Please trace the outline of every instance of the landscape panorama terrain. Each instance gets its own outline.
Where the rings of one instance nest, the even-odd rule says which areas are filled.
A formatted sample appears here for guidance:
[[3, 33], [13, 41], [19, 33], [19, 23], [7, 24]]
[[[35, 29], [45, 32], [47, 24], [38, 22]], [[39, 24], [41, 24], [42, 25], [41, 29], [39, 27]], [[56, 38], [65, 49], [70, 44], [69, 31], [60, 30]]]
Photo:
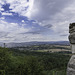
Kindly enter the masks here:
[[[0, 0], [0, 75], [65, 75], [69, 72], [66, 71], [69, 71], [72, 73], [72, 67], [71, 69], [68, 67], [74, 66], [72, 65], [70, 66], [68, 64], [71, 57], [74, 53], [73, 54], [72, 49], [75, 50], [74, 43], [75, 45], [74, 39], [75, 41], [75, 37], [73, 32], [75, 32], [74, 27], [68, 25], [71, 25], [71, 23], [75, 24], [75, 0]], [[67, 69], [69, 68], [69, 70]]]

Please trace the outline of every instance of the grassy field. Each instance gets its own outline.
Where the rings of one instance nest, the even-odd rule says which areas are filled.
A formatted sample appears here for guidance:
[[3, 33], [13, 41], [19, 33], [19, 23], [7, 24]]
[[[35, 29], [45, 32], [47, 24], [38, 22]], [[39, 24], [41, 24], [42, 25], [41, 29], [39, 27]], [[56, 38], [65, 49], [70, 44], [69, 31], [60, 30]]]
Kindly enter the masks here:
[[[63, 49], [46, 49], [42, 50], [36, 50], [36, 52], [62, 52], [64, 51], [69, 52], [67, 51], [71, 52], [71, 50], [65, 49], [67, 50]], [[33, 50], [32, 49], [32, 51], [33, 51]]]
[[[50, 53], [57, 52], [71, 52], [70, 46], [66, 46], [58, 45], [49, 45], [51, 46], [47, 49], [42, 49], [32, 50], [30, 51], [41, 52], [52, 52]], [[39, 46], [35, 46], [33, 47], [38, 47], [39, 49]]]

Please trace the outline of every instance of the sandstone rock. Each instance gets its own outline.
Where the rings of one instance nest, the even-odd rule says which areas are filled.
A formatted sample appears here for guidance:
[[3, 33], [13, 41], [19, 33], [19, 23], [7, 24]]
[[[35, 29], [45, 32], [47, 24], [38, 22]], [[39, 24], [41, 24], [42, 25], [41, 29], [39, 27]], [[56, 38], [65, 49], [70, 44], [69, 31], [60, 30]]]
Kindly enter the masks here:
[[75, 23], [73, 23], [69, 25], [69, 31], [70, 35], [69, 36], [69, 40], [71, 44], [75, 44]]
[[67, 75], [75, 75], [75, 55], [73, 55], [70, 60], [68, 64], [67, 71]]
[[69, 36], [69, 40], [71, 44], [75, 44], [75, 33], [71, 33]]
[[67, 69], [67, 75], [75, 75], [75, 23], [73, 23], [69, 25], [69, 31], [70, 35], [69, 36], [69, 40], [71, 44], [71, 47], [73, 55], [72, 56], [68, 64]]

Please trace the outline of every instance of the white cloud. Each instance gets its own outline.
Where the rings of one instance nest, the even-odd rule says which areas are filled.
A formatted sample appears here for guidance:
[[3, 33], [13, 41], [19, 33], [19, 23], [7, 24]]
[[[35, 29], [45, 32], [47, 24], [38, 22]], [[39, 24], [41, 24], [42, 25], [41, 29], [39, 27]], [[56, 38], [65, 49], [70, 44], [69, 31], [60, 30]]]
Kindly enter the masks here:
[[16, 28], [18, 28], [18, 24], [14, 23], [9, 23], [3, 20], [0, 20], [0, 24], [1, 28], [0, 26], [0, 31], [9, 32], [12, 30], [12, 31]]
[[39, 1], [37, 0], [35, 2], [34, 0], [34, 4], [31, 12], [31, 17], [29, 18], [40, 20], [38, 21], [42, 20], [46, 20], [50, 18], [54, 15], [61, 11], [61, 9], [62, 11], [64, 7], [65, 7], [73, 1], [75, 0], [70, 1], [66, 0], [67, 1], [63, 0], [64, 1], [60, 0], [44, 0], [46, 1], [40, 0]]
[[[69, 23], [74, 22], [75, 22], [75, 10], [74, 5], [75, 7], [75, 1], [73, 0], [70, 1], [66, 0], [30, 0], [30, 2], [27, 2], [27, 0], [5, 0], [6, 2], [10, 4], [10, 9], [13, 9], [9, 11], [12, 11], [19, 14], [21, 16], [26, 16], [30, 19], [28, 20], [32, 19], [36, 21], [37, 22], [33, 22], [34, 24], [38, 24], [37, 23], [42, 27], [44, 27], [49, 29], [53, 31], [50, 32], [50, 35], [48, 31], [47, 36], [45, 36], [41, 33], [42, 34], [33, 34], [35, 35], [29, 34], [20, 34], [22, 33], [29, 32], [33, 29], [31, 27], [30, 29], [24, 28], [24, 25], [26, 24], [22, 24], [22, 25], [21, 29], [18, 24], [14, 23], [8, 23], [4, 21], [1, 18], [0, 24], [1, 22], [1, 26], [0, 31], [4, 31], [3, 32], [6, 30], [8, 33], [10, 30], [11, 34], [10, 32], [8, 37], [13, 36], [11, 37], [16, 37], [13, 40], [18, 38], [18, 40], [22, 39], [23, 40], [29, 41], [30, 40], [47, 40], [45, 41], [50, 40], [68, 40], [67, 38], [69, 33], [68, 34], [69, 28], [68, 30]], [[9, 13], [5, 13], [5, 12], [1, 14], [8, 15], [9, 15]], [[3, 4], [5, 3], [2, 3], [4, 1], [2, 0], [1, 0], [2, 5]], [[25, 22], [23, 19], [22, 22], [22, 23], [26, 23]], [[1, 10], [4, 10], [1, 7], [0, 5]], [[26, 7], [28, 7], [27, 11], [26, 8]], [[50, 26], [49, 25], [52, 27], [48, 28], [48, 27]], [[63, 36], [63, 35], [67, 35], [67, 36]], [[5, 30], [3, 30], [4, 28]], [[34, 29], [34, 26], [33, 27]], [[61, 37], [62, 36], [64, 37]]]
[[6, 2], [10, 4], [10, 7], [8, 8], [13, 9], [10, 11], [12, 11], [19, 14], [20, 15], [24, 16], [28, 16], [29, 17], [32, 10], [34, 0], [30, 0], [28, 3], [27, 0], [6, 0]]
[[32, 9], [34, 1], [35, 0], [30, 0], [29, 2], [26, 0], [0, 0], [0, 11], [5, 10], [2, 8], [2, 4], [3, 5], [6, 3], [10, 4], [10, 7], [9, 8], [13, 10], [9, 10], [16, 13], [17, 13], [22, 16], [26, 16], [30, 17], [30, 16]]
[[[14, 41], [15, 39], [17, 39], [16, 41], [18, 40], [18, 41], [21, 41], [27, 35], [24, 35], [24, 33], [28, 32], [32, 29], [29, 28], [27, 29], [27, 28], [21, 27], [18, 25], [18, 23], [8, 23], [8, 22], [4, 21], [4, 19], [0, 19], [0, 36], [1, 38], [0, 38], [0, 41], [7, 41], [8, 43], [9, 41]], [[23, 34], [22, 34], [23, 33]], [[19, 39], [19, 40], [18, 39]]]
[[6, 17], [1, 17], [0, 20], [4, 20], [5, 18]]
[[12, 15], [12, 13], [4, 12], [3, 11], [2, 15]]
[[[69, 24], [73, 22], [75, 22], [75, 16], [74, 18], [75, 14], [75, 10], [74, 5], [75, 7], [75, 1], [73, 0], [70, 1], [66, 0], [44, 0], [46, 1], [40, 0], [41, 1], [36, 0], [35, 2], [34, 0], [34, 5], [32, 11], [31, 12], [31, 16], [28, 18], [35, 19], [37, 21], [40, 26], [54, 25], [50, 28], [53, 30], [53, 34], [50, 35], [52, 35], [51, 38], [53, 38], [55, 34], [57, 35], [56, 37], [56, 41], [58, 36], [59, 41], [61, 38], [61, 40], [65, 39], [63, 40], [68, 40], [69, 31], [68, 33], [69, 29]], [[67, 35], [62, 37], [61, 36], [61, 35]]]
[[23, 23], [26, 21], [22, 20]]

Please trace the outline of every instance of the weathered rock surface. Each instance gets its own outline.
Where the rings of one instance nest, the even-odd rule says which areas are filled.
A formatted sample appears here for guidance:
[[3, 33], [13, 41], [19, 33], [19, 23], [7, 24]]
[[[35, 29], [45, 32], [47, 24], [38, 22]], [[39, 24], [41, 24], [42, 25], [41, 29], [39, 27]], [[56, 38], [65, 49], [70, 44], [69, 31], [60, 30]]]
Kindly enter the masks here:
[[71, 44], [75, 44], [75, 23], [73, 23], [69, 25], [69, 31], [70, 35], [69, 36], [69, 40]]
[[70, 60], [68, 64], [67, 71], [67, 75], [75, 75], [75, 55], [73, 55]]
[[75, 23], [71, 23], [73, 24], [70, 24], [69, 29], [69, 33], [70, 33], [69, 38], [70, 44], [71, 42], [71, 47], [73, 55], [72, 56], [68, 64], [67, 69], [67, 75], [75, 75]]

